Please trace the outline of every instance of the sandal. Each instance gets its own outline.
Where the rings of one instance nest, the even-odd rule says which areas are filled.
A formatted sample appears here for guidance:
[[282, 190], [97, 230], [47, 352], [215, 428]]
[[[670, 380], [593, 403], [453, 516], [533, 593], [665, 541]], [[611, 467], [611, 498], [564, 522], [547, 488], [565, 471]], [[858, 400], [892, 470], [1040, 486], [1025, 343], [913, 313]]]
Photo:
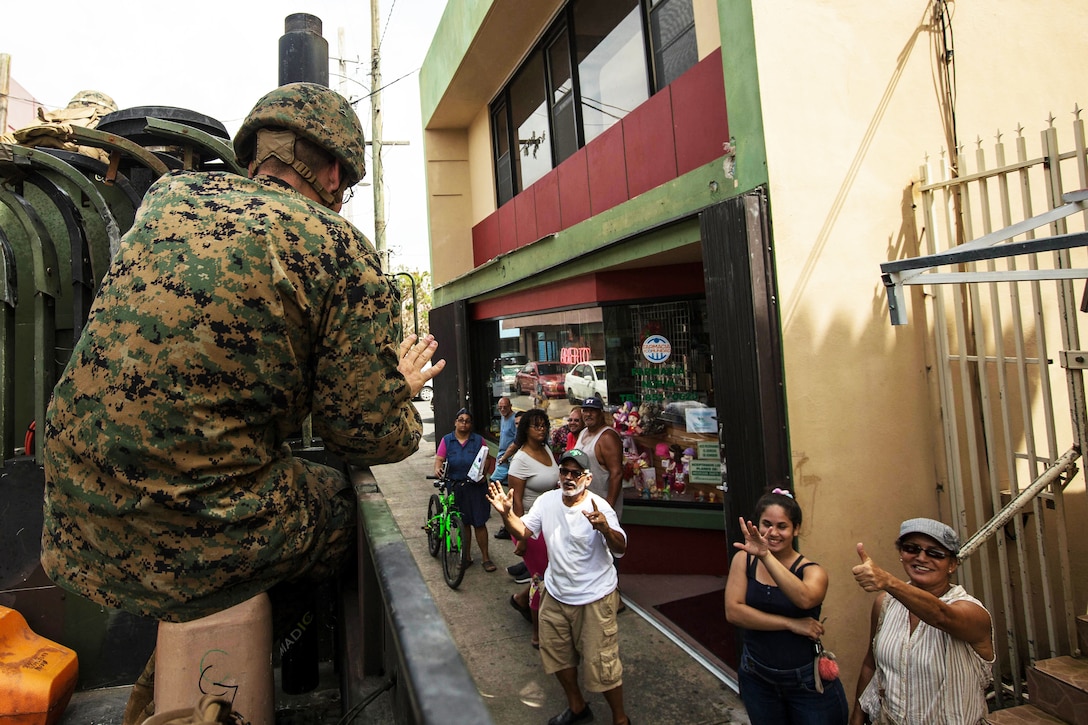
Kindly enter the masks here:
[[514, 595], [511, 595], [509, 599], [510, 605], [521, 614], [526, 621], [531, 622], [532, 620], [531, 610], [529, 606], [523, 606], [518, 603]]
[[494, 572], [497, 570], [497, 566], [489, 559], [482, 562], [482, 567], [485, 572]]

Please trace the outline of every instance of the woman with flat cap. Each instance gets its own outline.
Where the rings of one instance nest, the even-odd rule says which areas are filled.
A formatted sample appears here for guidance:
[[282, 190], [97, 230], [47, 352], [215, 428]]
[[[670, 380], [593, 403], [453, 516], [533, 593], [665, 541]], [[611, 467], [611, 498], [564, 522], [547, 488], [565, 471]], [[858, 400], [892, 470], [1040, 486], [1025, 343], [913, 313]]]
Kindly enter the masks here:
[[932, 519], [917, 518], [903, 521], [896, 544], [908, 581], [902, 581], [877, 565], [859, 542], [856, 547], [862, 563], [852, 569], [855, 580], [866, 592], [878, 592], [871, 612], [871, 644], [859, 675], [851, 725], [870, 723], [924, 723], [948, 725], [976, 725], [983, 722], [987, 711], [984, 692], [992, 678], [991, 667], [995, 657], [991, 615], [979, 600], [967, 594], [962, 586], [952, 583], [952, 575], [958, 567], [959, 537], [951, 527]]

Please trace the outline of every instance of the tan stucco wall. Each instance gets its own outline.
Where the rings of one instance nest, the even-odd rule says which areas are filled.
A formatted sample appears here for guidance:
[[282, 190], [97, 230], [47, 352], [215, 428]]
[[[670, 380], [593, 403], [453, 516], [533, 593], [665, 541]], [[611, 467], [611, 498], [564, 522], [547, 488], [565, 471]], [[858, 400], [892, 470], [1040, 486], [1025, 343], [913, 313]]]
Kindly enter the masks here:
[[491, 158], [488, 112], [484, 107], [466, 130], [425, 131], [428, 200], [430, 224], [433, 279], [437, 286], [473, 270], [472, 227], [496, 209]]
[[[949, 517], [948, 500], [935, 489], [944, 462], [939, 447], [940, 425], [927, 372], [925, 322], [913, 312], [910, 326], [891, 327], [878, 264], [915, 253], [916, 238], [902, 220], [911, 216], [909, 188], [925, 155], [938, 156], [944, 142], [935, 87], [929, 1], [876, 3], [835, 0], [776, 0], [752, 4], [782, 318], [790, 434], [798, 495], [805, 512], [804, 552], [827, 567], [831, 583], [824, 609], [828, 631], [825, 643], [839, 654], [850, 700], [867, 637], [870, 596], [856, 588], [849, 569], [857, 562], [855, 543], [861, 540], [877, 562], [901, 573], [893, 543], [900, 520], [914, 516]], [[1032, 0], [1008, 0], [1000, 4], [956, 3], [953, 8], [958, 126], [961, 140], [972, 148], [977, 135], [991, 140], [998, 128], [1009, 133], [1021, 122], [1037, 136], [1049, 113], [1065, 114], [1088, 101], [1082, 74], [1061, 59], [1088, 59], [1088, 4], [1071, 1], [1051, 4], [1045, 13]], [[1077, 541], [1072, 580], [1084, 582], [1084, 543]]]
[[469, 146], [469, 164], [472, 187], [472, 207], [471, 214], [474, 226], [497, 209], [494, 175], [494, 167], [491, 150], [490, 119], [489, 109], [484, 107], [473, 121], [468, 130]]
[[719, 30], [719, 20], [717, 10], [717, 0], [693, 0], [692, 4], [694, 16], [698, 57], [701, 60], [721, 46], [721, 36]]
[[472, 203], [472, 187], [469, 176], [469, 149], [468, 134], [462, 130], [424, 130], [428, 213], [430, 218], [431, 254], [432, 270], [442, 273], [432, 278], [437, 285], [472, 269], [471, 243], [471, 219], [469, 213]]

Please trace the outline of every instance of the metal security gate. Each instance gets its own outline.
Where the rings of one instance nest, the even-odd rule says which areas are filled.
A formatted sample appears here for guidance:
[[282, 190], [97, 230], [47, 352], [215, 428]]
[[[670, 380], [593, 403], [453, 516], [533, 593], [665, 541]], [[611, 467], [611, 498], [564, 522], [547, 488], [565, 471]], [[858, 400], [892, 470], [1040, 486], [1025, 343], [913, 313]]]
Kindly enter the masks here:
[[1083, 371], [1088, 365], [1088, 352], [1081, 349], [1079, 323], [1087, 310], [1088, 290], [1075, 281], [1088, 279], [1088, 173], [1084, 125], [1077, 108], [1071, 129], [1056, 129], [1053, 117], [1040, 135], [1040, 154], [1030, 156], [1022, 127], [1009, 145], [999, 136], [988, 151], [980, 139], [973, 153], [959, 152], [954, 176], [946, 157], [921, 167], [921, 179], [914, 187], [919, 235], [926, 256], [881, 265], [893, 324], [905, 324], [909, 287], [917, 323], [931, 326], [933, 348], [926, 353], [936, 373], [936, 397], [942, 413], [945, 485], [952, 508], [950, 518], [965, 540], [962, 582], [989, 605], [993, 613], [998, 657], [994, 672], [997, 701], [1023, 701], [1023, 669], [1039, 659], [1077, 651], [1074, 598], [1086, 596], [1071, 581], [1067, 528], [1088, 525], [1084, 510], [1067, 511], [1063, 494], [1067, 487], [1084, 488], [1076, 463], [1085, 449], [1086, 433]]

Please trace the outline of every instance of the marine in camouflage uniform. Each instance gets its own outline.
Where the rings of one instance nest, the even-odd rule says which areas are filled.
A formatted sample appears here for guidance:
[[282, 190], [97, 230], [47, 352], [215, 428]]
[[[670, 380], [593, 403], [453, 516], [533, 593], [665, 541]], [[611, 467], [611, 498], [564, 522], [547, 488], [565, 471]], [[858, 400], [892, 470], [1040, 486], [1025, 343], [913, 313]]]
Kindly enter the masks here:
[[[187, 621], [235, 605], [285, 580], [328, 576], [354, 546], [355, 498], [340, 471], [294, 457], [286, 442], [312, 412], [314, 431], [331, 451], [356, 466], [395, 462], [415, 452], [422, 431], [409, 382], [398, 367], [399, 309], [370, 242], [336, 212], [345, 187], [362, 178], [362, 128], [356, 145], [338, 156], [346, 182], [322, 206], [277, 177], [260, 175], [249, 180], [226, 172], [178, 172], [162, 177], [149, 191], [96, 298], [89, 320], [54, 394], [46, 419], [46, 490], [42, 564], [53, 581], [100, 604], [167, 621]], [[265, 96], [240, 130], [235, 146], [281, 115], [304, 107], [320, 120], [319, 104], [334, 93], [313, 84], [292, 84]], [[345, 101], [332, 99], [337, 120], [359, 122]], [[336, 121], [326, 121], [316, 140], [336, 129]], [[253, 156], [252, 144], [239, 150], [240, 160]]]

